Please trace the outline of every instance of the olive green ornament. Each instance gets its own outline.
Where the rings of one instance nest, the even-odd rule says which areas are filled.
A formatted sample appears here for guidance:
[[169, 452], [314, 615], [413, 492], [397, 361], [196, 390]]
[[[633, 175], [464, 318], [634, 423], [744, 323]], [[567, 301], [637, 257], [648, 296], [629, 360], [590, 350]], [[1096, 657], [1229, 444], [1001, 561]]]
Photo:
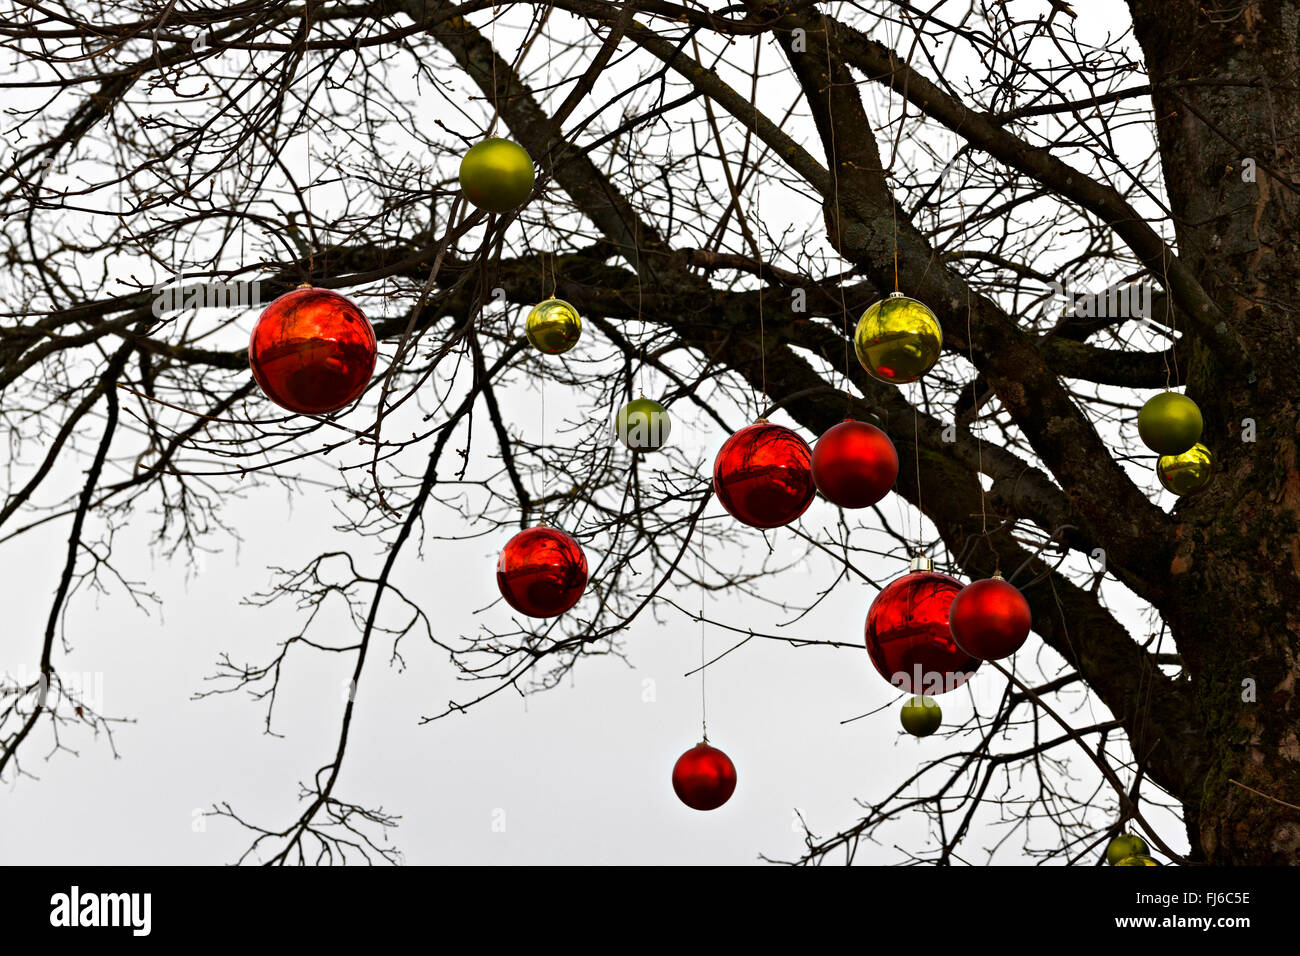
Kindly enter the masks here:
[[876, 302], [862, 314], [854, 334], [854, 345], [857, 356], [864, 369], [877, 380], [891, 384], [905, 384], [921, 378], [938, 360], [942, 346], [942, 330], [935, 314], [921, 302], [894, 292], [887, 298]]
[[910, 734], [919, 738], [927, 737], [939, 728], [942, 718], [942, 712], [939, 704], [930, 696], [913, 696], [904, 703], [900, 711], [900, 721], [904, 729]]
[[582, 323], [579, 313], [572, 305], [562, 299], [550, 298], [536, 305], [527, 317], [525, 330], [528, 340], [538, 351], [552, 355], [561, 354], [571, 349], [578, 341], [581, 335]]
[[1139, 436], [1149, 449], [1161, 455], [1179, 455], [1189, 450], [1200, 438], [1203, 428], [1203, 419], [1199, 408], [1193, 400], [1182, 394], [1171, 392], [1164, 392], [1148, 400], [1139, 412], [1138, 421]]
[[632, 451], [652, 451], [661, 449], [666, 445], [671, 428], [671, 421], [668, 411], [661, 403], [642, 396], [625, 404], [617, 414], [616, 433], [621, 442]]
[[1138, 855], [1145, 855], [1149, 851], [1146, 842], [1139, 836], [1125, 833], [1117, 836], [1111, 840], [1106, 849], [1106, 859], [1108, 864], [1113, 866], [1120, 865], [1123, 861]]
[[1199, 491], [1207, 485], [1213, 476], [1213, 462], [1211, 452], [1205, 444], [1197, 443], [1182, 454], [1162, 456], [1157, 463], [1157, 475], [1163, 487], [1175, 495], [1183, 496]]
[[488, 138], [476, 144], [466, 152], [460, 164], [459, 179], [464, 195], [476, 207], [494, 213], [504, 213], [517, 208], [525, 202], [531, 194], [534, 182], [534, 170], [531, 158], [526, 150], [518, 144], [501, 138]]

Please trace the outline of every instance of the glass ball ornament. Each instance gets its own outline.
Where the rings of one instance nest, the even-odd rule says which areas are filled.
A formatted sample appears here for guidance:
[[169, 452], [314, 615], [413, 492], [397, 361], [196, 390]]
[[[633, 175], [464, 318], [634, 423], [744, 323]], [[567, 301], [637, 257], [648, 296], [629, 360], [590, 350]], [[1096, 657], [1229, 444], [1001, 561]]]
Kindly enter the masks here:
[[700, 811], [710, 811], [722, 806], [730, 799], [736, 788], [737, 776], [734, 764], [724, 752], [702, 741], [679, 757], [672, 770], [672, 786], [679, 799], [690, 808]]
[[723, 444], [715, 460], [713, 476], [715, 493], [719, 501], [732, 516], [752, 527], [767, 529], [786, 525], [801, 516], [815, 497], [816, 489], [812, 474], [812, 451], [804, 440], [792, 430], [765, 420], [761, 420], [736, 432]]
[[671, 420], [667, 409], [658, 402], [642, 396], [625, 404], [618, 413], [615, 430], [620, 441], [628, 448], [634, 451], [652, 451], [661, 449], [666, 445], [671, 429]]
[[903, 705], [900, 711], [900, 722], [906, 732], [918, 738], [924, 738], [934, 733], [941, 726], [942, 712], [940, 705], [931, 697], [922, 695], [910, 697]]
[[1159, 862], [1150, 856], [1145, 854], [1135, 854], [1115, 864], [1117, 866], [1160, 866]]
[[462, 158], [459, 170], [459, 179], [464, 195], [473, 205], [488, 212], [505, 213], [522, 205], [531, 195], [535, 177], [533, 163], [527, 151], [514, 141], [494, 137], [483, 140], [469, 149]]
[[569, 302], [555, 298], [550, 298], [534, 306], [527, 317], [525, 330], [528, 339], [534, 348], [545, 354], [554, 355], [567, 352], [577, 343], [581, 335], [582, 323], [579, 313]]
[[588, 580], [588, 567], [584, 552], [576, 540], [564, 532], [544, 524], [520, 532], [510, 539], [501, 552], [497, 567], [497, 582], [501, 595], [512, 608], [530, 617], [549, 618], [562, 614], [572, 608], [583, 594]]
[[918, 380], [937, 362], [942, 348], [942, 330], [936, 315], [921, 302], [894, 292], [887, 298], [873, 304], [861, 316], [854, 334], [854, 345], [857, 356], [864, 369], [877, 380], [890, 384], [904, 384]]
[[1196, 492], [1204, 488], [1210, 481], [1213, 476], [1213, 462], [1211, 453], [1207, 446], [1198, 442], [1182, 454], [1162, 456], [1157, 461], [1157, 475], [1162, 486], [1173, 494], [1181, 496]]
[[897, 478], [899, 467], [898, 455], [892, 442], [884, 431], [869, 423], [847, 419], [826, 431], [812, 448], [812, 475], [817, 488], [828, 501], [843, 508], [863, 508], [877, 503], [891, 490]]
[[1131, 834], [1123, 833], [1113, 838], [1109, 843], [1106, 850], [1106, 860], [1109, 865], [1119, 865], [1125, 860], [1137, 855], [1147, 855], [1148, 847], [1143, 837]]
[[996, 573], [992, 578], [973, 582], [958, 592], [949, 610], [949, 623], [952, 636], [959, 647], [981, 660], [1001, 660], [1014, 654], [1026, 641], [1033, 621], [1029, 605], [1021, 592]]
[[882, 589], [870, 606], [865, 624], [865, 641], [872, 663], [885, 680], [909, 693], [933, 696], [951, 691], [964, 684], [979, 666], [980, 660], [961, 648], [953, 641], [949, 626], [949, 609], [962, 584], [954, 578], [932, 570], [928, 559], [920, 558], [913, 561], [913, 570]]
[[363, 393], [372, 376], [377, 358], [377, 340], [372, 326], [360, 309], [347, 297], [327, 289], [301, 287], [277, 298], [259, 315], [249, 342], [249, 364], [256, 383], [271, 402], [298, 414], [327, 414], [347, 406]]
[[1160, 455], [1179, 455], [1189, 450], [1199, 441], [1203, 428], [1203, 419], [1200, 409], [1193, 400], [1182, 394], [1171, 392], [1164, 392], [1149, 399], [1139, 412], [1138, 419], [1139, 436], [1149, 449]]

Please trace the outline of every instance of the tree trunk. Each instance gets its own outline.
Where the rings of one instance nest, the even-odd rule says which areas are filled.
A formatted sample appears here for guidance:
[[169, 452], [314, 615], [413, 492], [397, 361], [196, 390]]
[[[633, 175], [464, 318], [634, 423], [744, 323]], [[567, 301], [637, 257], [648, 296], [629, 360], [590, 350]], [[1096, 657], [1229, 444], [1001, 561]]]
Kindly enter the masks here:
[[1216, 478], [1204, 492], [1179, 501], [1170, 598], [1161, 609], [1185, 661], [1203, 728], [1204, 782], [1182, 794], [1194, 849], [1210, 864], [1300, 864], [1300, 618], [1300, 477], [1298, 445], [1300, 342], [1293, 304], [1300, 300], [1300, 192], [1294, 181], [1300, 102], [1295, 76], [1300, 75], [1300, 6], [1293, 2], [1199, 3], [1192, 0], [1131, 0], [1135, 25], [1151, 77], [1159, 143], [1180, 256], [1215, 299], [1244, 354], [1244, 364], [1194, 344], [1190, 367], [1179, 371], [1207, 421], [1203, 440], [1215, 455]]

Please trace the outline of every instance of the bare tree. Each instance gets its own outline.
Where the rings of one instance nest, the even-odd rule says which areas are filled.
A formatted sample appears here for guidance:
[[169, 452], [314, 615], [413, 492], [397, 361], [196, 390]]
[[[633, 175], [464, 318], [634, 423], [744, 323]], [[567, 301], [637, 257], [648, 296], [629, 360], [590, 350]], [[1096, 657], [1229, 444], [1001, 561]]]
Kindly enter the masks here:
[[[114, 727], [60, 677], [61, 617], [80, 591], [118, 588], [142, 603], [162, 600], [119, 568], [113, 537], [126, 521], [152, 516], [158, 552], [190, 557], [238, 532], [222, 524], [221, 495], [255, 481], [299, 487], [316, 460], [342, 461], [330, 481], [349, 530], [383, 546], [379, 565], [342, 551], [281, 572], [259, 602], [295, 602], [304, 627], [260, 664], [221, 658], [208, 693], [253, 692], [270, 709], [283, 671], [302, 653], [347, 654], [355, 680], [410, 640], [442, 646], [476, 690], [430, 721], [498, 694], [545, 689], [590, 655], [625, 653], [619, 634], [639, 615], [686, 612], [701, 588], [756, 599], [790, 553], [748, 548], [743, 570], [716, 561], [716, 546], [755, 540], [759, 532], [715, 520], [702, 547], [710, 463], [670, 449], [652, 464], [611, 441], [608, 420], [649, 375], [669, 406], [723, 435], [770, 406], [812, 438], [848, 414], [886, 427], [904, 463], [895, 490], [924, 517], [920, 538], [877, 510], [779, 531], [805, 553], [833, 555], [843, 579], [871, 579], [862, 562], [924, 549], [968, 579], [1005, 569], [1029, 599], [1042, 650], [982, 678], [1006, 685], [995, 707], [950, 732], [951, 752], [863, 800], [860, 820], [827, 837], [809, 831], [802, 863], [848, 858], [904, 813], [927, 812], [940, 839], [931, 861], [965, 860], [980, 813], [1008, 822], [1007, 840], [1039, 820], [1057, 828], [1044, 859], [1093, 863], [1108, 836], [1136, 827], [1173, 860], [1219, 864], [1300, 863], [1300, 525], [1295, 142], [1300, 123], [1298, 4], [1287, 0], [1129, 0], [1130, 19], [1098, 42], [1097, 11], [1052, 0], [738, 4], [719, 10], [674, 0], [487, 2], [17, 3], [0, 24], [7, 60], [3, 176], [4, 321], [0, 328], [0, 409], [10, 448], [0, 539], [10, 549], [54, 528], [68, 541], [42, 634], [24, 634], [37, 677], [0, 687], [0, 774], [19, 775], [34, 740]], [[415, 559], [430, 523], [474, 537], [543, 517], [566, 528], [598, 553], [589, 595], [563, 626], [522, 621], [510, 631], [452, 636], [392, 580], [395, 565]], [[345, 291], [374, 318], [384, 357], [360, 406], [341, 417], [286, 416], [259, 395], [234, 332], [248, 305], [158, 308], [163, 283], [179, 275], [193, 289], [258, 287], [265, 301], [304, 282]], [[396, 858], [378, 835], [396, 821], [337, 792], [355, 701], [346, 704], [334, 753], [304, 789], [301, 813], [272, 826], [217, 807], [251, 832], [245, 861], [326, 862]], [[874, 381], [851, 358], [849, 338], [860, 312], [896, 287], [929, 304], [943, 324], [945, 355], [920, 385], [901, 389]], [[1144, 392], [1174, 385], [1199, 402], [1217, 470], [1211, 486], [1165, 510], [1133, 422]], [[492, 217], [464, 203], [455, 178], [459, 156], [488, 132], [522, 143], [539, 169], [533, 198], [516, 212]], [[529, 350], [519, 321], [543, 291], [575, 303], [589, 325], [581, 347], [557, 360]], [[501, 396], [528, 379], [583, 410], [529, 442], [502, 411]], [[1074, 292], [1152, 287], [1145, 314], [1078, 308]], [[1163, 805], [1182, 815], [1191, 848], [1185, 860], [1147, 816]], [[338, 597], [346, 600], [356, 637], [340, 643]], [[814, 639], [741, 631], [737, 641]], [[830, 642], [861, 653], [857, 631]]]

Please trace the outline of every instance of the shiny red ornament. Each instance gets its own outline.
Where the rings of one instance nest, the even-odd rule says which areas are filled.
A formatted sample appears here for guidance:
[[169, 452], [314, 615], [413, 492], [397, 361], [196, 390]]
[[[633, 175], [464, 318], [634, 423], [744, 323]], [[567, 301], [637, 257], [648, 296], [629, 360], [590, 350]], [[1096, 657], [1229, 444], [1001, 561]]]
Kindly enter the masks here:
[[921, 567], [891, 583], [879, 593], [869, 609], [865, 629], [866, 645], [873, 664], [885, 679], [905, 692], [933, 696], [950, 691], [964, 684], [979, 666], [980, 660], [961, 648], [953, 641], [949, 628], [949, 610], [955, 596], [962, 588], [961, 583], [950, 576], [930, 570], [926, 562]]
[[998, 660], [1011, 656], [1026, 642], [1032, 623], [1031, 612], [1027, 601], [1019, 590], [998, 576], [973, 582], [962, 589], [953, 600], [949, 613], [950, 633], [960, 648], [983, 660]]
[[516, 610], [531, 617], [548, 618], [557, 616], [571, 609], [583, 594], [588, 580], [588, 566], [582, 548], [574, 538], [562, 531], [545, 525], [518, 532], [502, 549], [497, 568], [497, 583], [503, 598]]
[[775, 528], [792, 522], [806, 510], [817, 492], [812, 473], [812, 450], [798, 434], [785, 427], [761, 420], [736, 432], [724, 443], [717, 456], [714, 467], [714, 489], [719, 501], [730, 514], [744, 523], [757, 528]]
[[262, 313], [254, 327], [249, 346], [249, 361], [256, 383], [273, 403], [298, 414], [325, 414], [346, 407], [363, 393], [375, 369], [378, 344], [371, 324], [357, 306], [343, 295], [321, 288], [299, 288], [275, 299]]
[[869, 423], [847, 419], [824, 432], [814, 446], [811, 459], [812, 474], [817, 488], [827, 500], [843, 508], [862, 508], [878, 503], [891, 489], [898, 476], [899, 462], [895, 447], [885, 432]]
[[737, 779], [735, 766], [725, 753], [704, 741], [679, 756], [672, 771], [672, 783], [674, 790], [681, 801], [693, 809], [703, 811], [713, 810], [728, 802], [736, 787]]

